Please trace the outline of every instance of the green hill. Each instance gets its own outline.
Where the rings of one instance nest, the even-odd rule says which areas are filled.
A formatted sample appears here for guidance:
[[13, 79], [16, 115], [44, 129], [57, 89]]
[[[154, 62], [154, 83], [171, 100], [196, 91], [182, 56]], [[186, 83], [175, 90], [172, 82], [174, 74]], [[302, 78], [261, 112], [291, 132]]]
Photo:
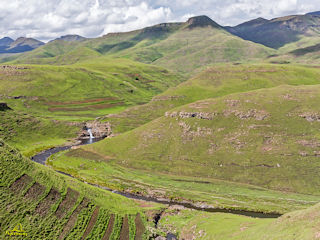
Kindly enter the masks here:
[[76, 138], [82, 126], [72, 125], [65, 122], [55, 121], [34, 116], [14, 110], [0, 110], [0, 135], [2, 139], [19, 150], [26, 156], [32, 156], [36, 154], [36, 152], [40, 152], [45, 149], [61, 145]]
[[118, 114], [107, 115], [103, 120], [112, 123], [113, 133], [121, 133], [133, 129], [159, 117], [164, 115], [165, 112], [173, 108], [197, 101], [202, 99], [219, 97], [238, 92], [244, 92], [264, 88], [270, 88], [284, 84], [293, 85], [308, 85], [319, 84], [320, 72], [318, 68], [288, 65], [262, 64], [251, 65], [245, 64], [241, 65], [221, 64], [206, 69], [185, 82], [173, 88], [169, 89], [163, 93], [155, 97], [147, 104], [130, 108]]
[[[144, 214], [138, 206], [132, 201], [120, 196], [114, 194], [80, 182], [74, 179], [58, 174], [51, 170], [22, 157], [21, 154], [0, 140], [0, 161], [1, 165], [0, 172], [0, 200], [0, 235], [2, 239], [12, 238], [25, 239], [26, 237], [29, 239], [99, 239], [106, 238], [111, 235], [111, 239], [119, 239], [120, 235], [125, 239], [141, 239], [146, 229], [143, 225], [146, 224]], [[135, 222], [140, 222], [136, 226]], [[15, 234], [19, 236], [11, 236]]]
[[113, 159], [118, 160], [120, 164], [126, 167], [186, 176], [198, 176], [246, 183], [266, 187], [272, 189], [319, 195], [319, 180], [316, 176], [318, 161], [319, 136], [317, 130], [319, 126], [319, 115], [317, 107], [320, 91], [318, 86], [298, 87], [281, 86], [271, 89], [232, 95], [217, 99], [204, 100], [166, 112], [165, 116], [137, 129], [112, 139], [109, 139], [87, 147]]
[[[169, 110], [161, 117], [136, 129], [92, 145], [57, 156], [49, 162], [54, 168], [67, 172], [75, 176], [112, 187], [184, 201], [204, 202], [216, 206], [226, 206], [234, 208], [284, 212], [317, 203], [320, 194], [319, 189], [320, 182], [317, 174], [319, 151], [319, 114], [318, 107], [320, 85], [308, 86], [295, 86], [282, 85], [278, 87], [235, 94], [213, 99], [207, 99]], [[95, 172], [91, 169], [101, 169]], [[155, 191], [150, 189], [160, 189]]]
[[78, 64], [65, 66], [31, 65], [11, 65], [2, 67], [0, 71], [0, 97], [14, 109], [40, 116], [52, 117], [56, 119], [79, 120], [84, 120], [96, 118], [105, 114], [117, 112], [130, 106], [148, 102], [153, 96], [162, 92], [170, 87], [175, 86], [183, 80], [181, 76], [172, 73], [162, 68], [139, 63], [124, 59], [99, 58], [94, 61], [83, 62]]

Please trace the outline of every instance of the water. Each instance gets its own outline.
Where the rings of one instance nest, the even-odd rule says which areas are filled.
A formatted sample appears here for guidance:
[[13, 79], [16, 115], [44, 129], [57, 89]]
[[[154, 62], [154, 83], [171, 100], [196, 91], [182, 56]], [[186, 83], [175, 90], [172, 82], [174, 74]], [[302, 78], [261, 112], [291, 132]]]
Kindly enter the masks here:
[[[46, 160], [52, 155], [56, 153], [70, 149], [72, 146], [59, 146], [61, 147], [57, 147], [49, 149], [48, 149], [32, 157], [31, 160], [35, 162], [39, 163], [43, 165], [46, 165]], [[74, 145], [74, 146], [78, 146], [90, 144], [97, 142], [103, 139], [104, 138], [93, 138], [95, 137], [88, 139], [82, 139], [80, 144]]]
[[[200, 207], [195, 205], [191, 203], [184, 203], [173, 201], [162, 199], [164, 200], [160, 200], [156, 198], [138, 195], [118, 191], [114, 190], [94, 184], [86, 183], [93, 186], [98, 187], [102, 189], [110, 191], [116, 194], [118, 194], [130, 199], [134, 199], [152, 202], [170, 205], [177, 205], [182, 206], [186, 208], [191, 209], [208, 212], [212, 212], [225, 213], [240, 215], [257, 218], [277, 218], [281, 216], [281, 214], [275, 213], [267, 213], [251, 211], [239, 210], [228, 209], [207, 207]], [[70, 149], [73, 146], [64, 146], [62, 147], [56, 147], [42, 152], [38, 154], [31, 158], [31, 160], [41, 164], [46, 165], [46, 160], [52, 155], [56, 153]], [[77, 146], [89, 144], [102, 140], [102, 138], [92, 138], [88, 139], [83, 139]], [[166, 239], [174, 239], [175, 235], [171, 233]], [[72, 177], [74, 176], [61, 172], [57, 171], [58, 172]]]
[[92, 133], [92, 130], [90, 128], [88, 129], [87, 130], [90, 136], [90, 140], [91, 139], [95, 138]]

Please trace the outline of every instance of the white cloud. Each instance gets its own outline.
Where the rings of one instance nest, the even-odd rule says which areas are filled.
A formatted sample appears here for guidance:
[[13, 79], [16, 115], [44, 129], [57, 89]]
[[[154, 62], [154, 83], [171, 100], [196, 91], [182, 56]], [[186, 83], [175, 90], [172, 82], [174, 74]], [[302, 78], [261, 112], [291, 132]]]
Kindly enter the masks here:
[[15, 38], [21, 36], [32, 37], [44, 40], [49, 40], [67, 34], [78, 34], [87, 37], [96, 37], [109, 32], [134, 30], [140, 28], [163, 22], [174, 21], [186, 21], [189, 17], [197, 15], [207, 15], [220, 24], [225, 25], [234, 25], [253, 18], [259, 17], [270, 18], [298, 13], [304, 13], [310, 11], [316, 11], [318, 6], [320, 7], [320, 0], [206, 0], [132, 0], [0, 0], [0, 37], [9, 36]]

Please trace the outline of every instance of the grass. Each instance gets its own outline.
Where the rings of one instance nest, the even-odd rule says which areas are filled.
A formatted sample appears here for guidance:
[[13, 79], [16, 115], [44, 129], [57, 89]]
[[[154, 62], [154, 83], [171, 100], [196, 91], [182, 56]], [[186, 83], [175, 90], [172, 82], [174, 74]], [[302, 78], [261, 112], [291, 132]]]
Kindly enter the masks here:
[[73, 139], [77, 136], [77, 132], [80, 130], [80, 126], [73, 126], [64, 122], [59, 122], [32, 116], [28, 114], [22, 113], [18, 111], [12, 110], [0, 111], [0, 134], [3, 139], [8, 143], [14, 146], [24, 154], [25, 156], [30, 157], [41, 151], [45, 149], [64, 144]]
[[308, 85], [319, 84], [320, 71], [316, 68], [293, 65], [252, 64], [235, 65], [229, 64], [221, 64], [209, 68], [177, 86], [169, 89], [163, 93], [153, 98], [153, 100], [147, 104], [130, 108], [118, 114], [106, 116], [104, 121], [111, 122], [114, 133], [122, 133], [133, 129], [164, 115], [165, 112], [173, 108], [204, 99], [220, 97], [239, 92], [243, 92], [265, 88], [270, 88], [284, 84], [293, 85]]
[[[43, 116], [61, 120], [75, 121], [92, 119], [105, 114], [116, 113], [130, 106], [148, 102], [153, 96], [164, 91], [168, 88], [176, 85], [184, 79], [180, 76], [173, 74], [162, 68], [133, 62], [129, 60], [122, 59], [114, 60], [107, 58], [99, 58], [98, 60], [86, 62], [79, 64], [67, 66], [55, 66], [25, 65], [25, 69], [16, 69], [2, 70], [0, 77], [0, 93], [2, 97], [12, 108], [23, 112], [30, 113], [36, 116]], [[20, 99], [8, 99], [7, 96], [25, 96]], [[106, 100], [98, 102], [89, 103], [102, 98]], [[75, 104], [69, 104], [74, 101], [82, 101], [81, 103]]]
[[319, 204], [304, 210], [302, 210], [286, 214], [278, 219], [257, 219], [248, 217], [217, 213], [206, 213], [187, 210], [178, 211], [172, 210], [165, 211], [165, 217], [162, 218], [159, 224], [159, 228], [165, 230], [175, 232], [179, 235], [179, 238], [190, 239], [197, 239], [236, 240], [244, 239], [253, 240], [274, 240], [278, 239], [285, 240], [299, 239], [303, 240], [318, 239], [319, 235], [319, 230], [316, 226], [319, 222], [318, 218], [319, 212]]

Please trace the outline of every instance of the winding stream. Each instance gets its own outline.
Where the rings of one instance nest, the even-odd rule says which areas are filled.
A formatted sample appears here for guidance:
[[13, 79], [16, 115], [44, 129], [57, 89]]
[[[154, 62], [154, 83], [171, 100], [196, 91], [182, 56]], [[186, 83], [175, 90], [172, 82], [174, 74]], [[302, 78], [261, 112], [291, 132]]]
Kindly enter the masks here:
[[[208, 212], [217, 213], [225, 213], [241, 215], [250, 217], [259, 218], [277, 218], [281, 216], [281, 214], [275, 213], [266, 213], [254, 211], [239, 210], [231, 209], [218, 208], [206, 207], [199, 207], [194, 204], [186, 202], [182, 202], [172, 201], [165, 199], [158, 199], [153, 197], [149, 197], [138, 195], [133, 194], [125, 192], [122, 192], [104, 187], [98, 185], [85, 182], [86, 183], [93, 186], [115, 193], [130, 199], [140, 200], [157, 203], [169, 205], [169, 206], [176, 205], [191, 209]], [[46, 160], [52, 155], [56, 153], [70, 149], [73, 146], [61, 146], [46, 150], [32, 157], [31, 160], [41, 164], [46, 165]], [[101, 140], [101, 138], [92, 138], [88, 139], [82, 140], [80, 144], [74, 146], [88, 145]], [[72, 175], [59, 171], [55, 171], [60, 173], [74, 178]]]

